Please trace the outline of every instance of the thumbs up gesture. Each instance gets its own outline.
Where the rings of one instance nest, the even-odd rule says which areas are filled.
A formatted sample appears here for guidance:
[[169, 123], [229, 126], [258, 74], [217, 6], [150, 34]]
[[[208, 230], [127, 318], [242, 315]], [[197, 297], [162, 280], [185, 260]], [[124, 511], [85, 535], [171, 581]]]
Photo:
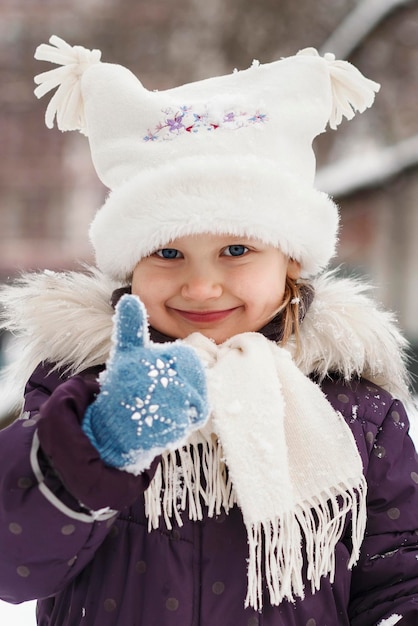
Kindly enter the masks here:
[[114, 320], [113, 348], [106, 369], [100, 377], [101, 391], [85, 413], [82, 428], [106, 464], [137, 474], [146, 469], [157, 455], [168, 449], [175, 449], [182, 445], [192, 431], [202, 427], [209, 413], [204, 369], [194, 350], [180, 343], [152, 344], [149, 339], [144, 306], [136, 296], [124, 295], [118, 303]]

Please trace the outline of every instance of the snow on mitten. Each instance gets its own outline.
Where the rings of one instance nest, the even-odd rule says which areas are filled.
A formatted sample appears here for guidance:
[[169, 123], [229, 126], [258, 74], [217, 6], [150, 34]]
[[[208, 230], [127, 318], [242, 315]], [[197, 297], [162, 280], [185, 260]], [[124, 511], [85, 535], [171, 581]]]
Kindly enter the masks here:
[[106, 369], [100, 377], [101, 391], [85, 413], [82, 428], [106, 464], [136, 474], [146, 469], [157, 455], [168, 449], [175, 449], [183, 444], [191, 432], [202, 427], [209, 413], [204, 369], [195, 351], [191, 348], [178, 342], [161, 344], [154, 344], [149, 340], [144, 306], [136, 296], [124, 295], [118, 303], [114, 320], [113, 348]]

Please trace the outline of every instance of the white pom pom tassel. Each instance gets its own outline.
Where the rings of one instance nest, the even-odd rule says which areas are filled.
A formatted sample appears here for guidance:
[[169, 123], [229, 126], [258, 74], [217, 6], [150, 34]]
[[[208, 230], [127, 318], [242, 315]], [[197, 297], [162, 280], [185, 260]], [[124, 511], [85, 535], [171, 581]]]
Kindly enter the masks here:
[[35, 83], [39, 85], [35, 90], [35, 95], [40, 98], [50, 91], [58, 87], [47, 108], [45, 118], [47, 128], [54, 128], [54, 120], [56, 116], [57, 126], [61, 131], [74, 130], [80, 130], [86, 134], [86, 124], [83, 101], [80, 84], [81, 77], [86, 69], [92, 65], [100, 62], [101, 50], [89, 50], [81, 46], [71, 46], [57, 36], [52, 36], [49, 41], [53, 45], [42, 44], [36, 49], [35, 56], [37, 60], [47, 61], [62, 66], [35, 76]]
[[[362, 113], [373, 104], [376, 92], [381, 88], [379, 84], [365, 77], [357, 68], [347, 61], [335, 60], [335, 55], [328, 53], [323, 57], [327, 61], [330, 76], [332, 95], [332, 108], [329, 120], [330, 127], [335, 130], [345, 116], [350, 121], [354, 116], [356, 111]], [[299, 52], [298, 54], [314, 56], [319, 56], [319, 53], [313, 48], [308, 48]]]

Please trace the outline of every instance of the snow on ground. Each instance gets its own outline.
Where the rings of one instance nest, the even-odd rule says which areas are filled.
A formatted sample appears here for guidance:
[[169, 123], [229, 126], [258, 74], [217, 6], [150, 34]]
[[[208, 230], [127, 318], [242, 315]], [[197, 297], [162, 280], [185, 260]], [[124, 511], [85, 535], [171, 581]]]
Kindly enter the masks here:
[[402, 616], [397, 614], [393, 614], [392, 616], [379, 622], [377, 626], [393, 626], [399, 622], [402, 618]]
[[418, 395], [416, 395], [414, 399], [414, 404], [406, 407], [407, 409], [408, 416], [410, 423], [410, 435], [414, 442], [416, 448], [418, 451]]
[[0, 622], [1, 626], [36, 626], [35, 611], [36, 602], [28, 602], [18, 605], [13, 605], [0, 601]]

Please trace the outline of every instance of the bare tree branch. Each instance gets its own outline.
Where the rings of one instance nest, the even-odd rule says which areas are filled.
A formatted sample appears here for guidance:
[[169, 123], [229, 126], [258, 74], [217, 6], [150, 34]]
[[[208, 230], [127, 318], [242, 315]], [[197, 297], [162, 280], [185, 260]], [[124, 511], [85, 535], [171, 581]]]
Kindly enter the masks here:
[[335, 197], [347, 196], [359, 190], [374, 187], [384, 182], [411, 167], [418, 165], [418, 134], [391, 147], [380, 149], [362, 157], [356, 156], [341, 160], [332, 165], [326, 166], [317, 171], [316, 186], [321, 190]]
[[362, 0], [357, 6], [336, 29], [321, 47], [320, 53], [332, 52], [340, 59], [345, 59], [386, 16], [399, 7], [412, 2], [416, 2], [416, 0]]

